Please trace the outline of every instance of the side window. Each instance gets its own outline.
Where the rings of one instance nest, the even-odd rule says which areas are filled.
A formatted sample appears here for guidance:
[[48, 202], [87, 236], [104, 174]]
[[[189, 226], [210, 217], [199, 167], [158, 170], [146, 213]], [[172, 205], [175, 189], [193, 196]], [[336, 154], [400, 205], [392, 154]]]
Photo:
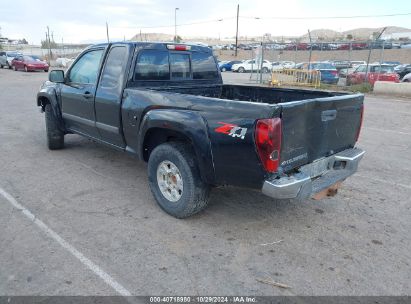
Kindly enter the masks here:
[[71, 82], [85, 84], [95, 84], [97, 81], [98, 72], [102, 55], [104, 51], [103, 49], [97, 50], [90, 51], [84, 54], [73, 66], [70, 71], [69, 77], [69, 81]]
[[191, 78], [190, 67], [190, 58], [189, 54], [174, 53], [170, 53], [170, 62], [171, 74], [171, 78], [185, 79], [189, 79]]
[[152, 50], [142, 50], [139, 55], [136, 65], [134, 77], [135, 80], [170, 80], [169, 61], [168, 51]]
[[124, 72], [126, 61], [127, 56], [126, 55], [126, 48], [122, 46], [120, 47], [113, 47], [110, 51], [108, 56], [104, 67], [99, 85], [100, 88], [110, 89], [117, 90], [121, 85], [123, 81], [124, 76]]
[[204, 53], [198, 52], [193, 52], [192, 55], [192, 61], [193, 79], [214, 79], [218, 77], [218, 73], [214, 58], [211, 54]]
[[357, 72], [365, 72], [366, 70], [366, 66], [362, 65], [358, 67], [356, 71]]

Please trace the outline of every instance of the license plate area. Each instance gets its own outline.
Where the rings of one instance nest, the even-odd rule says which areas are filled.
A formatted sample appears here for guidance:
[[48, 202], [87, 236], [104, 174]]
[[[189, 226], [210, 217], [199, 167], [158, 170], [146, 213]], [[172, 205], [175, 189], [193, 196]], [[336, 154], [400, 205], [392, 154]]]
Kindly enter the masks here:
[[300, 168], [300, 171], [313, 178], [320, 176], [326, 173], [330, 170], [333, 169], [335, 161], [334, 157], [330, 157], [326, 158], [323, 158], [315, 161]]

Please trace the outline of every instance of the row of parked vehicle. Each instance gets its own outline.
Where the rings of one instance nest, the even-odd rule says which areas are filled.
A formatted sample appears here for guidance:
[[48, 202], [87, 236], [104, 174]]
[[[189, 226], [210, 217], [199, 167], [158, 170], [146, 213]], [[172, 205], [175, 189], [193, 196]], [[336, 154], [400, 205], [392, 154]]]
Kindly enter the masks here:
[[34, 55], [25, 55], [17, 51], [2, 51], [0, 54], [0, 68], [4, 68], [6, 67], [10, 69], [14, 69], [16, 71], [23, 70], [27, 72], [32, 71], [42, 71], [49, 72], [49, 65], [38, 56]]
[[329, 84], [337, 84], [340, 78], [346, 78], [346, 84], [349, 85], [364, 83], [366, 79], [372, 85], [377, 81], [386, 81], [399, 82], [400, 80], [404, 82], [411, 82], [411, 64], [402, 64], [396, 61], [388, 61], [380, 63], [372, 63], [368, 65], [368, 73], [367, 70], [367, 65], [365, 61], [346, 61], [340, 60], [316, 62], [304, 62], [296, 64], [291, 61], [283, 61], [271, 62], [265, 59], [262, 63], [256, 59], [240, 61], [239, 60], [227, 61], [219, 61], [219, 67], [221, 72], [229, 71], [241, 73], [248, 72], [258, 72], [260, 69], [264, 73], [287, 69], [306, 70], [321, 71], [321, 82]]
[[[411, 43], [404, 42], [404, 43], [381, 40], [377, 40], [372, 42], [352, 42], [330, 43], [295, 43], [265, 43], [263, 47], [267, 50], [293, 50], [291, 51], [300, 50], [356, 50], [360, 50], [367, 49], [370, 47], [373, 49], [393, 49], [397, 48], [398, 49], [402, 48], [407, 49], [411, 48]], [[215, 50], [235, 50], [235, 44], [229, 44], [227, 45], [217, 45], [211, 46]], [[258, 48], [261, 44], [239, 44], [238, 49], [246, 50], [250, 50]]]

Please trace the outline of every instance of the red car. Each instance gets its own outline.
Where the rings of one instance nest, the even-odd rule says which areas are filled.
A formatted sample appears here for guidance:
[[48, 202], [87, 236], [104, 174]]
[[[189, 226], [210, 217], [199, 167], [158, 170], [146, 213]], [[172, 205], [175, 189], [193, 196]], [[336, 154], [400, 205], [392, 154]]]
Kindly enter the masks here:
[[[396, 74], [392, 65], [388, 65], [370, 64], [368, 67], [368, 72], [367, 76], [369, 84], [373, 85], [377, 81], [382, 81], [399, 82], [399, 78], [398, 74]], [[357, 66], [357, 69], [347, 75], [346, 85], [361, 84], [365, 82], [365, 78], [367, 66], [365, 64]]]
[[12, 60], [11, 64], [15, 71], [20, 70], [25, 70], [26, 72], [31, 71], [43, 70], [47, 73], [49, 69], [49, 65], [45, 62], [41, 61], [30, 56], [24, 55], [20, 55]]

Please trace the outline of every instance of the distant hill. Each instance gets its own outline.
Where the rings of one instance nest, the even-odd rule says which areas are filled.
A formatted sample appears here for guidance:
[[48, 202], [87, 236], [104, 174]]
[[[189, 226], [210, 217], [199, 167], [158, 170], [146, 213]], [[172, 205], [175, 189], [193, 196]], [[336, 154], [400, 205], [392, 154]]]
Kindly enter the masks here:
[[[381, 28], [356, 28], [358, 29], [354, 29], [342, 32], [342, 33], [345, 37], [349, 34], [351, 34], [354, 38], [355, 39], [366, 39], [370, 38], [373, 34], [375, 32], [379, 32], [383, 29]], [[402, 27], [390, 26], [392, 27], [387, 27], [386, 31], [383, 33], [386, 34], [398, 33], [407, 32], [411, 32], [411, 29], [406, 28]]]
[[[314, 41], [322, 40], [323, 41], [328, 41], [345, 40], [348, 35], [352, 35], [354, 40], [365, 40], [370, 38], [374, 32], [378, 32], [382, 30], [382, 28], [358, 28], [340, 32], [329, 29], [315, 29], [311, 31], [311, 35]], [[132, 41], [173, 41], [173, 35], [161, 33], [138, 33], [131, 38]], [[202, 42], [211, 45], [229, 43], [234, 42], [234, 38], [221, 41], [216, 38], [206, 37], [183, 37], [183, 42]], [[401, 27], [391, 26], [386, 29], [384, 34], [401, 33], [411, 32], [411, 29]], [[261, 37], [253, 37], [249, 36], [246, 40], [245, 37], [239, 37], [239, 43], [248, 43], [254, 41], [260, 41]], [[286, 37], [291, 41], [297, 38], [302, 42], [308, 42], [308, 33], [307, 33], [299, 37]], [[280, 36], [276, 37], [272, 36], [271, 39], [280, 41], [285, 38]]]

